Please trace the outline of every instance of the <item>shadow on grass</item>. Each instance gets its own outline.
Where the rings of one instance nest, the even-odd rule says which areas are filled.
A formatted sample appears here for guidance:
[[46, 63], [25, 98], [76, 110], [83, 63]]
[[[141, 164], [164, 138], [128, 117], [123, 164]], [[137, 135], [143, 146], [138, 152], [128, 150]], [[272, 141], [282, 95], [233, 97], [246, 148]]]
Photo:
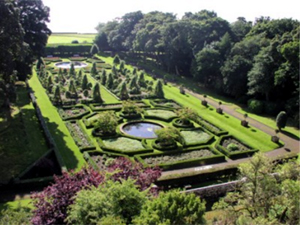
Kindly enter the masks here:
[[281, 130], [281, 133], [295, 140], [298, 140], [299, 142], [300, 138], [299, 137], [287, 131], [283, 130]]

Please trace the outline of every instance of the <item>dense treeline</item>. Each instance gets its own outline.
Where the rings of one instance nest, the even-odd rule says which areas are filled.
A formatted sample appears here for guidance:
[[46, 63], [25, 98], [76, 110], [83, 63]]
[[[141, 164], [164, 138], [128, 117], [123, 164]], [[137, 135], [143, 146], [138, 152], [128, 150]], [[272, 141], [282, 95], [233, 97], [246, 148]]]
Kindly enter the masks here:
[[42, 56], [48, 37], [51, 33], [46, 24], [49, 20], [49, 8], [44, 6], [42, 0], [34, 0], [30, 1], [26, 0], [1, 0], [0, 3], [0, 69], [0, 97], [2, 97], [4, 105], [9, 106], [9, 99], [13, 99], [15, 95], [14, 92], [14, 82], [16, 79], [25, 80], [30, 73], [31, 75], [31, 70], [32, 64], [37, 58]]
[[219, 93], [236, 99], [242, 103], [248, 103], [249, 108], [256, 113], [264, 113], [275, 115], [281, 110], [286, 110], [289, 115], [299, 122], [299, 21], [288, 19], [281, 19], [273, 20], [268, 17], [257, 18], [253, 23], [241, 17], [231, 24], [221, 18], [214, 12], [203, 10], [197, 13], [186, 13], [179, 21], [174, 14], [155, 11], [145, 14], [138, 11], [125, 14], [121, 19], [99, 24], [96, 28], [98, 32], [95, 42], [101, 50], [140, 52], [154, 59], [157, 65], [172, 74], [190, 77], [204, 86], [213, 89]]

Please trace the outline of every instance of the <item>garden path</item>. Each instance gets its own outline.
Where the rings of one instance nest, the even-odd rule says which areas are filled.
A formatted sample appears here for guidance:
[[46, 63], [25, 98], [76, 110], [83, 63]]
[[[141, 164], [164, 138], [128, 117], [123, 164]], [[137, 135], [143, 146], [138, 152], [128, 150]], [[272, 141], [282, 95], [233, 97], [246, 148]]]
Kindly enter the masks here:
[[[270, 158], [280, 158], [285, 155], [289, 153], [300, 153], [300, 145], [299, 138], [290, 133], [283, 130], [279, 135], [281, 141], [285, 143], [282, 147], [267, 152], [264, 154]], [[183, 169], [177, 170], [166, 171], [162, 173], [162, 176], [178, 173], [188, 173], [194, 171], [208, 170], [209, 169], [228, 166], [231, 165], [237, 165], [241, 163], [245, 162], [249, 160], [249, 158], [244, 158], [242, 159], [234, 160], [230, 160], [230, 159], [223, 163], [214, 164], [206, 166], [190, 168]], [[274, 129], [248, 116], [247, 120], [250, 126], [254, 127], [270, 135], [270, 139], [275, 133]], [[240, 120], [244, 120], [244, 115], [236, 111], [232, 106], [228, 105], [222, 105], [223, 113], [227, 114], [236, 118]], [[219, 107], [219, 102], [208, 97], [207, 96], [206, 100], [210, 106], [217, 108]], [[203, 99], [203, 96], [190, 90], [186, 90], [186, 94], [187, 93], [201, 100]], [[205, 107], [202, 104], [201, 107]], [[200, 101], [199, 104], [200, 106]]]

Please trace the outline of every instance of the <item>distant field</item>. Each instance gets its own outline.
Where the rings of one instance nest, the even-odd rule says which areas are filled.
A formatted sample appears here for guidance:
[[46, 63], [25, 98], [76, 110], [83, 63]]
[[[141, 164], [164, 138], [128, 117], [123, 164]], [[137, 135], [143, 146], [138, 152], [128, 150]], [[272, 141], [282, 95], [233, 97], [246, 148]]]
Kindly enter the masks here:
[[84, 34], [68, 33], [64, 33], [62, 34], [58, 33], [54, 33], [49, 37], [48, 42], [48, 44], [63, 44], [70, 43], [74, 40], [76, 40], [80, 43], [92, 43], [96, 35], [97, 34]]

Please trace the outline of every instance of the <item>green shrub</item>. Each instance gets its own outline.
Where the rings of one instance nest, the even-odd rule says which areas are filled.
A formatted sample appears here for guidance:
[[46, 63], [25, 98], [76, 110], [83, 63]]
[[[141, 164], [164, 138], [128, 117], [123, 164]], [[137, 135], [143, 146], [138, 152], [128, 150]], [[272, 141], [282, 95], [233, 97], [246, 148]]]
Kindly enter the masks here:
[[239, 150], [238, 146], [236, 144], [232, 143], [230, 143], [227, 147], [228, 150], [231, 151], [235, 151]]
[[264, 107], [264, 103], [262, 101], [254, 99], [250, 99], [248, 102], [248, 109], [252, 112], [256, 114], [260, 114], [263, 113]]

